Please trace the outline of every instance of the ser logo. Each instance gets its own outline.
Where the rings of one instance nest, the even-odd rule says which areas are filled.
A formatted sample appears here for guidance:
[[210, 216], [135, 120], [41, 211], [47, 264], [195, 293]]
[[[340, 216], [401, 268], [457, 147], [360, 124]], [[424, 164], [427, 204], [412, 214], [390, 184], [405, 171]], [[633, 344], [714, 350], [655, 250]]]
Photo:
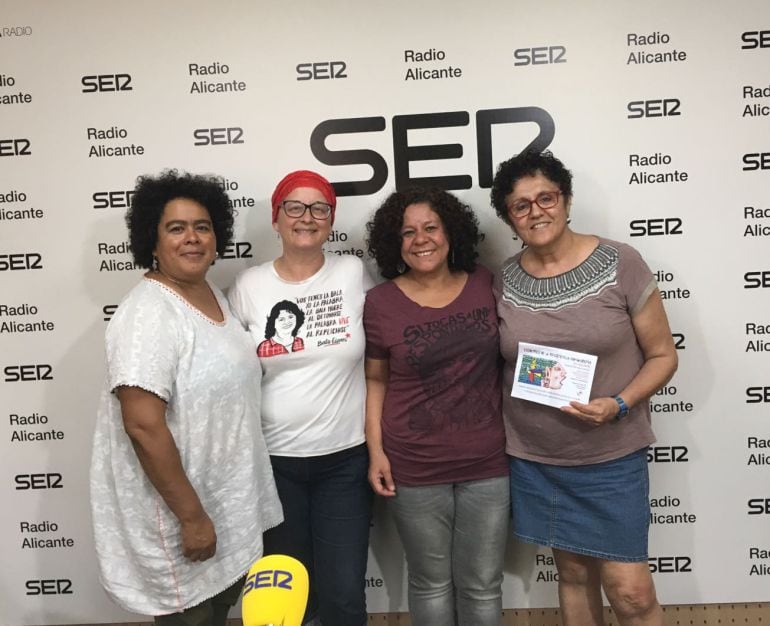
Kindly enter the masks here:
[[118, 304], [109, 304], [102, 307], [102, 312], [104, 316], [103, 319], [105, 321], [110, 321], [112, 317], [118, 308]]
[[514, 57], [516, 61], [513, 66], [539, 65], [562, 63], [567, 63], [565, 56], [566, 52], [566, 47], [559, 45], [553, 46], [546, 46], [527, 48], [519, 48], [514, 51]]
[[301, 63], [296, 66], [297, 77], [297, 81], [347, 78], [346, 69], [346, 62], [342, 61], [329, 61], [325, 62]]
[[744, 273], [744, 289], [766, 288], [770, 287], [770, 270], [765, 270], [763, 271], [752, 271]]
[[251, 252], [253, 246], [248, 242], [230, 242], [225, 246], [225, 251], [221, 256], [222, 259], [250, 258], [254, 258]]
[[750, 387], [746, 389], [746, 403], [752, 404], [759, 403], [770, 403], [770, 386], [758, 386], [754, 387]]
[[193, 133], [196, 140], [193, 145], [197, 146], [216, 145], [241, 144], [245, 143], [243, 139], [243, 129], [239, 127], [228, 127], [226, 128], [207, 128], [195, 129]]
[[59, 489], [63, 488], [61, 473], [36, 473], [34, 474], [20, 474], [15, 476], [16, 490], [24, 490]]
[[631, 230], [630, 237], [651, 236], [678, 235], [683, 235], [682, 227], [683, 225], [682, 219], [677, 217], [665, 218], [641, 219], [631, 221], [629, 225]]
[[7, 156], [31, 156], [31, 143], [29, 139], [23, 138], [17, 138], [15, 139], [0, 139], [0, 157]]
[[134, 190], [123, 190], [119, 191], [106, 191], [96, 192], [92, 195], [93, 205], [93, 209], [118, 208], [126, 208], [130, 207], [132, 198], [134, 194]]
[[685, 335], [682, 333], [672, 333], [672, 337], [674, 341], [675, 349], [682, 350], [686, 349], [685, 340]]
[[770, 515], [770, 498], [754, 498], [747, 501], [748, 508], [747, 515]]
[[0, 254], [0, 271], [10, 271], [25, 270], [42, 269], [42, 256], [38, 253], [16, 253], [12, 254]]
[[647, 459], [648, 463], [672, 463], [689, 462], [688, 453], [689, 451], [687, 446], [649, 446], [647, 453]]
[[292, 589], [293, 574], [289, 571], [279, 570], [263, 570], [254, 573], [247, 577], [243, 590], [243, 595], [254, 589], [274, 587], [290, 590]]
[[22, 365], [9, 365], [4, 368], [4, 382], [43, 381], [48, 381], [53, 380], [53, 370], [51, 365], [47, 364], [26, 364]]
[[635, 101], [629, 102], [627, 106], [628, 114], [628, 119], [636, 119], [644, 117], [650, 118], [678, 116], [682, 114], [679, 108], [681, 104], [680, 100], [676, 98], [671, 98], [667, 99], [662, 99]]
[[[395, 174], [395, 186], [399, 189], [415, 185], [438, 186], [448, 190], [472, 188], [472, 179], [470, 175], [439, 176], [415, 178], [410, 176], [410, 161], [457, 159], [463, 157], [464, 149], [463, 144], [408, 145], [409, 130], [469, 126], [471, 116], [465, 111], [420, 114], [399, 115], [392, 117], [393, 159]], [[327, 148], [326, 141], [331, 135], [379, 132], [386, 129], [385, 117], [362, 117], [324, 120], [311, 132], [310, 145], [312, 153], [321, 163], [332, 166], [347, 165], [368, 165], [373, 171], [369, 180], [333, 182], [337, 196], [354, 196], [375, 194], [385, 186], [389, 173], [385, 157], [372, 149], [331, 150]], [[493, 176], [492, 143], [492, 126], [500, 124], [535, 123], [539, 133], [525, 146], [505, 149], [506, 154], [529, 148], [540, 151], [550, 145], [555, 133], [555, 124], [549, 113], [538, 107], [480, 110], [476, 112], [476, 140], [479, 187], [490, 188]]]
[[743, 42], [742, 49], [770, 48], [770, 30], [764, 30], [760, 31], [747, 31], [742, 33], [741, 40]]
[[112, 74], [86, 75], [81, 78], [82, 90], [83, 93], [105, 92], [131, 91], [133, 90], [131, 83], [132, 78], [130, 74], [120, 73], [122, 74]]
[[692, 573], [692, 562], [690, 557], [686, 556], [666, 556], [664, 557], [649, 557], [648, 562], [651, 573]]
[[744, 154], [742, 160], [744, 164], [742, 168], [743, 171], [770, 170], [770, 152], [763, 152], [761, 153], [750, 153]]
[[71, 579], [61, 578], [63, 579], [35, 579], [27, 580], [25, 584], [26, 591], [26, 595], [69, 595], [73, 594]]

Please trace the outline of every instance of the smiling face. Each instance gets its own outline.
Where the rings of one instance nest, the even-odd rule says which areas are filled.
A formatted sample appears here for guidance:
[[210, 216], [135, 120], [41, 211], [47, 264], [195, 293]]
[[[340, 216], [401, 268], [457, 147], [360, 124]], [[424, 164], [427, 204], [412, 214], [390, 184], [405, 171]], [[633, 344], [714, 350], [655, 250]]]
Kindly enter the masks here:
[[166, 203], [157, 228], [157, 243], [153, 253], [157, 259], [160, 272], [179, 282], [195, 283], [203, 280], [216, 255], [216, 240], [210, 216], [206, 208], [196, 201], [185, 198], [176, 198]]
[[408, 205], [404, 212], [401, 230], [401, 255], [404, 262], [411, 270], [417, 273], [434, 273], [448, 270], [447, 260], [450, 246], [440, 216], [425, 202]]
[[278, 315], [275, 322], [276, 333], [283, 336], [290, 336], [292, 333], [296, 325], [296, 316], [291, 312], [287, 310], [281, 310]]
[[[523, 177], [518, 180], [513, 187], [512, 192], [505, 197], [510, 222], [517, 235], [523, 243], [535, 249], [541, 248], [545, 249], [558, 242], [567, 229], [567, 222], [571, 200], [560, 194], [556, 204], [552, 208], [543, 209], [533, 201], [543, 192], [560, 192], [559, 186], [540, 173], [535, 175]], [[514, 205], [523, 200], [531, 201], [531, 211], [523, 217], [515, 217], [511, 209]]]
[[[283, 208], [279, 208], [276, 220], [273, 225], [274, 230], [279, 233], [285, 251], [314, 251], [320, 252], [331, 231], [331, 221], [329, 217], [325, 219], [317, 219], [312, 216], [310, 210], [306, 210], [302, 217], [294, 218], [287, 216]], [[327, 203], [329, 202], [322, 192], [316, 189], [308, 187], [300, 187], [291, 191], [283, 200], [296, 200], [308, 205], [318, 202]]]

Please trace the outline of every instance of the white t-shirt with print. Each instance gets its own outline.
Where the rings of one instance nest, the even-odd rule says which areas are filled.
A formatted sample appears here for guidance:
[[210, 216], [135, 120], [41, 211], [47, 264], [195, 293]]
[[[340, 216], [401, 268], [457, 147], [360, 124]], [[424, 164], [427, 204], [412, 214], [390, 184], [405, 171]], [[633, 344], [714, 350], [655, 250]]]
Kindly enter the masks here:
[[[107, 375], [98, 410], [90, 477], [93, 525], [102, 583], [117, 603], [128, 610], [151, 615], [173, 613], [194, 606], [224, 590], [245, 573], [262, 552], [262, 532], [282, 522], [282, 515], [260, 426], [259, 364], [250, 339], [230, 312], [222, 293], [213, 289], [225, 318], [221, 324], [210, 320], [174, 292], [156, 281], [145, 279], [121, 303], [106, 331]], [[124, 429], [120, 405], [113, 391], [118, 386], [134, 386], [151, 392], [167, 402], [166, 421], [180, 454], [184, 470], [216, 529], [217, 545], [215, 557], [202, 562], [191, 562], [182, 555], [180, 524], [146, 476]]]
[[[364, 402], [365, 398], [364, 361], [365, 342], [362, 318], [365, 293], [373, 284], [362, 262], [356, 257], [325, 253], [325, 263], [318, 272], [306, 280], [295, 283], [282, 280], [276, 272], [272, 261], [246, 270], [238, 275], [228, 297], [234, 313], [250, 332], [259, 351], [262, 368], [262, 425], [269, 452], [273, 455], [297, 457], [320, 456], [349, 448], [364, 442]], [[272, 311], [282, 301], [290, 301], [296, 305], [304, 317], [301, 327], [295, 329], [296, 340], [285, 348], [276, 344], [275, 337], [267, 337], [265, 332]]]

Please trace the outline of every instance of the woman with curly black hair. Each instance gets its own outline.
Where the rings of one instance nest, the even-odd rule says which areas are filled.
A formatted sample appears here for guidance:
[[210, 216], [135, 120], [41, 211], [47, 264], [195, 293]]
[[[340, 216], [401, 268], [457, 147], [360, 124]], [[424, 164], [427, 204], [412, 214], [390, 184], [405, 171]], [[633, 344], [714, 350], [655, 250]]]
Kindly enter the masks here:
[[253, 381], [259, 381], [262, 372], [248, 336], [230, 311], [222, 293], [206, 281], [206, 272], [232, 236], [233, 216], [225, 190], [218, 178], [182, 174], [169, 170], [156, 177], [140, 177], [126, 218], [135, 265], [148, 269], [140, 283], [124, 298], [106, 330], [107, 377], [100, 403], [94, 440], [90, 481], [93, 525], [102, 581], [108, 593], [125, 609], [156, 616], [156, 624], [225, 624], [229, 607], [237, 601], [245, 572], [262, 553], [262, 532], [280, 523], [282, 516], [260, 423], [260, 397]]
[[476, 217], [469, 207], [444, 190], [415, 188], [390, 195], [368, 223], [368, 247], [383, 276], [391, 280], [368, 291], [365, 307], [367, 404], [366, 429], [370, 458], [369, 481], [376, 493], [387, 498], [405, 550], [409, 573], [409, 603], [413, 624], [500, 625], [502, 604], [501, 581], [509, 514], [509, 493], [501, 401], [497, 321], [490, 271], [476, 263], [479, 235]]
[[[571, 230], [570, 220], [573, 196], [572, 174], [553, 153], [527, 150], [499, 164], [490, 195], [495, 209], [526, 247], [504, 262], [495, 283], [503, 360], [503, 410], [510, 463], [513, 533], [520, 541], [551, 547], [558, 572], [560, 606], [565, 624], [603, 625], [602, 590], [622, 626], [662, 626], [664, 619], [648, 564], [648, 538], [650, 511], [647, 449], [654, 441], [648, 400], [670, 379], [677, 367], [677, 357], [664, 307], [653, 273], [637, 251], [625, 243]], [[521, 376], [522, 345], [533, 343], [555, 353], [568, 351], [596, 359], [595, 373], [585, 403], [552, 396], [554, 404], [537, 402], [516, 392]], [[544, 376], [550, 387], [571, 379], [558, 362]]]

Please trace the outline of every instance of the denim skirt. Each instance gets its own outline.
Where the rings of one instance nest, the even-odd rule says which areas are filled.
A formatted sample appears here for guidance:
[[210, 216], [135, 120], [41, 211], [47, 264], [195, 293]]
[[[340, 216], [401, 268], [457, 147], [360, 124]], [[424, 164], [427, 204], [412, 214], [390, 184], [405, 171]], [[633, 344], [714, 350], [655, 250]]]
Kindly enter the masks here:
[[634, 562], [646, 561], [648, 557], [648, 534], [650, 513], [649, 498], [649, 482], [646, 452], [644, 448], [626, 456], [605, 462], [579, 466], [556, 466], [510, 457], [510, 484], [514, 534], [519, 540], [611, 561]]

